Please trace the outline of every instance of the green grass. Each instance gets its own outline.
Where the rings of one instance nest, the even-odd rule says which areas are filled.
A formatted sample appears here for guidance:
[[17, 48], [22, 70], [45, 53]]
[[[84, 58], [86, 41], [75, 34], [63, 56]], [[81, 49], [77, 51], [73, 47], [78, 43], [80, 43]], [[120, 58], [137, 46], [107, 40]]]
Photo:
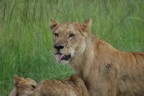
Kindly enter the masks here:
[[0, 0], [0, 96], [7, 96], [13, 87], [13, 75], [16, 74], [26, 77], [29, 77], [39, 81], [43, 79], [49, 79], [56, 78], [63, 79], [68, 77], [75, 72], [69, 66], [56, 64], [54, 57], [52, 53], [52, 48], [53, 44], [51, 34], [49, 27], [49, 22], [51, 18], [55, 19], [60, 22], [72, 21], [83, 22], [88, 18], [90, 18], [93, 20], [92, 31], [95, 34], [100, 38], [101, 38], [113, 45], [116, 48], [120, 50], [144, 52], [144, 11], [143, 13], [144, 7], [144, 0]]

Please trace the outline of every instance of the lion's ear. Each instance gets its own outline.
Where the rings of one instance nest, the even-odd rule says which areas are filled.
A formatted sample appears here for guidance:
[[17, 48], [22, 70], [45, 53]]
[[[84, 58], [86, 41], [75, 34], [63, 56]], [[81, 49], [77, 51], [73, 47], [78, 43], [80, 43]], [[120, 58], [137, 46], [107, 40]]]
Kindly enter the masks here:
[[91, 31], [92, 21], [91, 19], [87, 19], [84, 24], [84, 31]]
[[14, 82], [15, 86], [18, 86], [20, 82], [20, 80], [21, 82], [24, 78], [17, 75], [14, 75]]
[[51, 18], [50, 25], [50, 29], [52, 30], [58, 26], [58, 25], [57, 21], [56, 21], [52, 19]]

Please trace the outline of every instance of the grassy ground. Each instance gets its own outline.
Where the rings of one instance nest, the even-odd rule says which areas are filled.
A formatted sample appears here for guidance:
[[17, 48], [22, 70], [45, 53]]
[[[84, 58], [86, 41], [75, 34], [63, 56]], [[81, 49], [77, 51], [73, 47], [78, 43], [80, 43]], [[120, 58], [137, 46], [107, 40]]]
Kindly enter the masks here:
[[52, 54], [52, 42], [51, 33], [49, 27], [49, 22], [51, 18], [53, 18], [60, 22], [71, 21], [84, 22], [85, 19], [90, 18], [93, 20], [92, 31], [95, 34], [99, 37], [112, 44], [116, 48], [120, 50], [144, 52], [144, 11], [143, 13], [144, 7], [144, 0], [0, 0], [0, 96], [7, 96], [13, 87], [13, 75], [16, 74], [23, 76], [32, 78], [38, 81], [42, 79], [49, 79], [56, 78], [63, 79], [69, 76], [75, 72], [67, 65], [57, 65]]

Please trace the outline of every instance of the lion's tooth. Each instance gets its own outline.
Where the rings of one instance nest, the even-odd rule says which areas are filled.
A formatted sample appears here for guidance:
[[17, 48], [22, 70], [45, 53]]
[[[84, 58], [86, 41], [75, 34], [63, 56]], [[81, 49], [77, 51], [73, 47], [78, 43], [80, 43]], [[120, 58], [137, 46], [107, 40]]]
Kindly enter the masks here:
[[64, 55], [61, 55], [60, 58], [61, 60]]

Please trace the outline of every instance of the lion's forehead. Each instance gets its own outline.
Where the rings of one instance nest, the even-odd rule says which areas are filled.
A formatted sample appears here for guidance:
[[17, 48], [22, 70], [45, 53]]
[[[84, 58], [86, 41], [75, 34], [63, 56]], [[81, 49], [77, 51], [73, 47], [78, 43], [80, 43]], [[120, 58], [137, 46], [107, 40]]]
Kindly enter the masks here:
[[66, 32], [66, 33], [70, 31], [77, 31], [78, 29], [78, 24], [76, 23], [63, 23], [65, 24], [60, 24], [57, 30], [56, 31], [62, 32]]
[[25, 84], [32, 85], [36, 86], [38, 84], [34, 81], [29, 81]]
[[26, 79], [20, 82], [20, 84], [25, 85], [35, 85], [36, 87], [37, 84], [35, 80], [31, 79], [27, 78], [29, 79]]

